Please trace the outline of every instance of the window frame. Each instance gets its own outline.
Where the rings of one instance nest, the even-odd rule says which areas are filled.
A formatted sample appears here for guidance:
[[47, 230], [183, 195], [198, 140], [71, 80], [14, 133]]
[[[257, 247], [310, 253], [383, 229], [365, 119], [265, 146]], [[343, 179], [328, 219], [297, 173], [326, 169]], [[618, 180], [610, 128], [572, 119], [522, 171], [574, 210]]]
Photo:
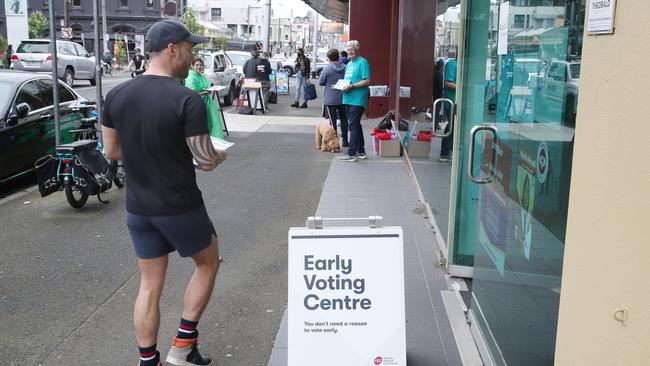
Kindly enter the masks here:
[[[129, 5], [129, 0], [117, 0], [117, 8], [120, 9], [128, 9], [130, 4]], [[122, 5], [123, 2], [126, 2], [126, 5]]]

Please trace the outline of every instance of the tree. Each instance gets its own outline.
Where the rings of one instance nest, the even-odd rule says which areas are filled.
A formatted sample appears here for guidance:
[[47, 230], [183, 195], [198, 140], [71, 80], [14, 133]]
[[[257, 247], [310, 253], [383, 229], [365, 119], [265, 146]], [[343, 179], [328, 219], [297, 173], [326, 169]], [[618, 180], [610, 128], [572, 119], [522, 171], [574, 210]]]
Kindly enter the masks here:
[[8, 43], [6, 39], [1, 35], [0, 36], [0, 58], [4, 67], [8, 68], [9, 66], [10, 61], [6, 59], [5, 54], [8, 47]]
[[[197, 34], [204, 35], [204, 28], [198, 22], [191, 8], [187, 8], [187, 9], [181, 17], [180, 19], [182, 23], [184, 23], [192, 33]], [[192, 51], [196, 54], [204, 48], [204, 44], [199, 44], [194, 47]]]
[[192, 33], [204, 35], [204, 29], [198, 22], [191, 8], [187, 8], [187, 9], [184, 13], [181, 18], [181, 22], [185, 24]]
[[29, 38], [41, 38], [45, 37], [49, 28], [49, 21], [41, 11], [35, 11], [29, 16], [28, 21], [28, 30]]

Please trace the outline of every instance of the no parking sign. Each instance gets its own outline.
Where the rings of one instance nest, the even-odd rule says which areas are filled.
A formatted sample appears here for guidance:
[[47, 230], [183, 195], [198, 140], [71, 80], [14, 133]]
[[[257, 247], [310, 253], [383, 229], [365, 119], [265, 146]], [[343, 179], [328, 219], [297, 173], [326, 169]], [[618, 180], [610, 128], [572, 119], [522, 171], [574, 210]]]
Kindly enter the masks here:
[[293, 228], [289, 230], [288, 297], [288, 366], [351, 365], [357, 366], [396, 365], [406, 366], [404, 294], [403, 237], [401, 226], [380, 228], [333, 228], [317, 229]]

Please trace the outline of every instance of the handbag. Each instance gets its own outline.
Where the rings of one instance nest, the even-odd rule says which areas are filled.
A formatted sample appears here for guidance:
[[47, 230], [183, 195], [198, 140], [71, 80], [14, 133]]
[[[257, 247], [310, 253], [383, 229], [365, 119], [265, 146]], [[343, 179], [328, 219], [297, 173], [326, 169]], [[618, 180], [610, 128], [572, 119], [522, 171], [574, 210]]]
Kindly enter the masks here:
[[409, 129], [409, 123], [404, 119], [400, 117], [398, 125], [398, 130], [401, 131], [408, 131]]
[[391, 130], [393, 126], [392, 127], [392, 122], [394, 118], [394, 114], [392, 112], [388, 112], [378, 123], [375, 127], [379, 130]]
[[310, 84], [307, 85], [306, 92], [306, 100], [313, 100], [317, 99], [316, 89], [315, 85], [310, 83]]

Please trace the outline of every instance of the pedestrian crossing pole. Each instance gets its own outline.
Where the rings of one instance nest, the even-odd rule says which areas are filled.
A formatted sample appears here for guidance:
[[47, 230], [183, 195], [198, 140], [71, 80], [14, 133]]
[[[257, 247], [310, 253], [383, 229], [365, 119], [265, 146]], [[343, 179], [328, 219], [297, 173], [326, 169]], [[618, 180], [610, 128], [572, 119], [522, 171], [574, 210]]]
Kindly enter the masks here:
[[56, 32], [54, 1], [50, 1], [49, 12], [50, 37], [52, 48], [52, 69], [53, 91], [55, 134], [55, 144], [57, 147], [60, 143], [61, 138], [60, 131], [60, 118], [59, 103], [58, 72], [58, 61], [57, 63], [58, 52]]
[[[102, 119], [102, 86], [101, 63], [100, 53], [101, 51], [100, 44], [99, 11], [100, 5], [99, 0], [93, 0], [94, 33], [95, 43], [94, 41], [95, 58], [96, 102], [96, 110], [98, 123], [101, 125]], [[102, 143], [102, 134], [98, 133], [98, 141]]]

